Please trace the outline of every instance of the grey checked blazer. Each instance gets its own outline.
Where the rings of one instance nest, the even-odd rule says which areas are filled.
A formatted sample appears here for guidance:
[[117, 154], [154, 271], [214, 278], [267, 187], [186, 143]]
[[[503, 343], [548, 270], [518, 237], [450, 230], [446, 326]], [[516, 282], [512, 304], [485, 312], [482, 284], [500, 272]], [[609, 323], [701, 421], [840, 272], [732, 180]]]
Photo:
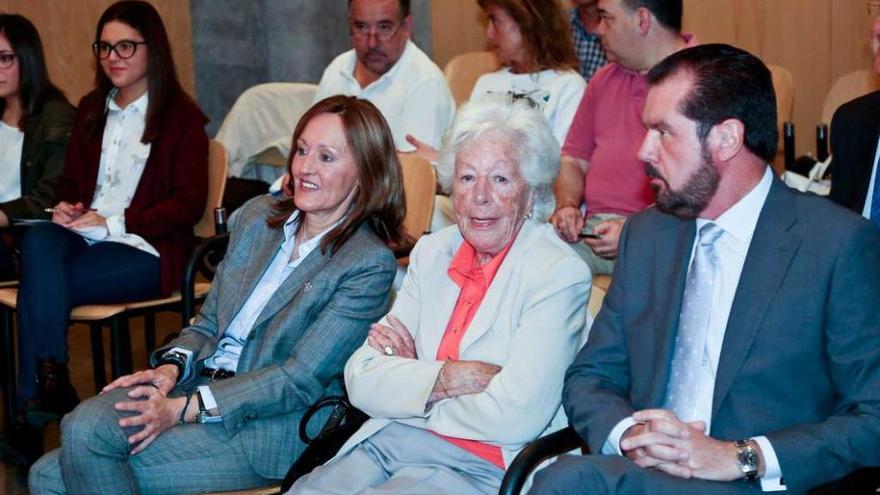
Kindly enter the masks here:
[[[243, 347], [236, 376], [212, 384], [211, 389], [223, 418], [223, 424], [229, 436], [240, 435], [251, 463], [257, 473], [267, 478], [283, 478], [293, 459], [305, 448], [298, 439], [297, 428], [305, 409], [323, 396], [341, 393], [343, 366], [350, 355], [364, 342], [370, 325], [387, 311], [391, 286], [397, 265], [392, 253], [365, 224], [334, 254], [315, 249], [281, 285], [259, 316]], [[220, 265], [208, 298], [191, 326], [183, 330], [179, 338], [153, 353], [152, 363], [169, 347], [181, 347], [193, 351], [196, 374], [202, 369], [204, 360], [213, 354], [222, 335], [241, 308], [283, 242], [283, 229], [270, 229], [265, 222], [276, 200], [263, 195], [248, 202], [234, 220], [228, 252]], [[192, 387], [195, 377], [187, 377], [178, 388]]]

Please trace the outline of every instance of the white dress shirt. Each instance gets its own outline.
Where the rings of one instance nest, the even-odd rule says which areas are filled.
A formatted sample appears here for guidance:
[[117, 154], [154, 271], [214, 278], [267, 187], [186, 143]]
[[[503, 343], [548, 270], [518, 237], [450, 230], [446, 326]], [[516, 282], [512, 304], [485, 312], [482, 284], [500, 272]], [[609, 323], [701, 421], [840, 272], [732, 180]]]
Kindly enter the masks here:
[[125, 219], [125, 211], [129, 206], [134, 196], [151, 150], [151, 144], [141, 142], [146, 122], [146, 114], [149, 100], [147, 92], [123, 109], [113, 100], [118, 91], [112, 90], [107, 99], [107, 117], [103, 135], [101, 154], [96, 187], [90, 207], [106, 219], [107, 228], [81, 229], [76, 230], [90, 243], [101, 242], [116, 242], [128, 245], [158, 257], [158, 251], [144, 239], [138, 235], [126, 232]]
[[17, 199], [21, 197], [21, 161], [24, 133], [17, 128], [10, 126], [0, 119], [0, 179], [0, 202], [5, 202]]
[[[296, 230], [299, 223], [299, 215], [294, 213], [283, 226], [284, 240], [250, 295], [225, 331], [214, 354], [203, 363], [206, 368], [223, 369], [230, 371], [236, 371], [243, 346], [253, 328], [255, 322], [271, 298], [282, 284], [307, 256], [319, 246], [323, 237], [339, 223], [334, 224], [314, 237], [303, 243], [295, 250]], [[207, 410], [215, 409], [217, 406], [209, 385], [197, 387]], [[192, 353], [188, 350], [181, 348], [171, 349], [187, 356], [186, 370], [182, 378], [189, 374], [192, 365], [191, 361]]]
[[870, 176], [870, 180], [864, 208], [862, 214], [864, 217], [870, 220], [870, 215], [873, 202], [872, 198], [875, 187], [878, 187], [876, 183], [878, 164], [880, 161], [880, 138], [878, 142], [872, 169]]
[[378, 79], [363, 89], [354, 76], [357, 55], [351, 50], [340, 55], [326, 68], [313, 101], [317, 102], [329, 96], [340, 94], [355, 96], [372, 102], [381, 112], [389, 124], [397, 150], [411, 152], [414, 148], [405, 139], [406, 134], [411, 134], [418, 139], [436, 148], [440, 146], [443, 134], [452, 121], [455, 111], [455, 103], [443, 74], [433, 61], [412, 42], [407, 40], [405, 49], [395, 65]]
[[[706, 434], [711, 434], [711, 420], [715, 380], [727, 323], [745, 260], [759, 216], [770, 190], [773, 174], [768, 166], [761, 181], [745, 196], [714, 221], [724, 232], [715, 243], [719, 274], [713, 289], [713, 300], [706, 343], [706, 359], [700, 372], [701, 376], [694, 417], [705, 422], [707, 426]], [[765, 463], [765, 475], [760, 479], [763, 491], [785, 490], [778, 459], [768, 439], [762, 436], [753, 438], [761, 448]], [[616, 424], [602, 448], [602, 454], [622, 454], [619, 445], [622, 436], [629, 427], [636, 423], [631, 416]], [[696, 229], [690, 260], [694, 257], [699, 230], [711, 220], [697, 218]]]

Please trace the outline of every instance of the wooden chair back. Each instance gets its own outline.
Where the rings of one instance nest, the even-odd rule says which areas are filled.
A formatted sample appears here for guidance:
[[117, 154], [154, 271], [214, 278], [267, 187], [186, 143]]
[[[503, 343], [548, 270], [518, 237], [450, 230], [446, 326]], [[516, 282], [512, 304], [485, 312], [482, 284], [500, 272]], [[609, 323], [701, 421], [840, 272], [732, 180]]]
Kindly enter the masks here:
[[834, 112], [843, 104], [851, 100], [876, 90], [880, 90], [880, 76], [871, 70], [865, 69], [851, 72], [843, 75], [836, 79], [829, 90], [824, 102], [821, 122], [830, 125]]
[[776, 159], [773, 164], [774, 170], [777, 175], [781, 175], [784, 171], [783, 149], [781, 136], [783, 135], [783, 124], [788, 121], [791, 121], [793, 116], [793, 105], [794, 91], [793, 78], [790, 71], [786, 68], [778, 65], [768, 64], [772, 76], [772, 80], [776, 96], [777, 114], [777, 130], [780, 137], [780, 146], [778, 147]]
[[417, 241], [423, 234], [429, 231], [431, 218], [433, 210], [436, 187], [436, 176], [433, 166], [426, 160], [411, 154], [399, 154], [402, 170], [404, 187], [406, 198], [406, 214], [404, 220], [404, 230], [412, 238], [413, 242]]
[[457, 106], [461, 105], [468, 100], [478, 78], [484, 74], [497, 70], [501, 66], [493, 52], [486, 51], [463, 53], [452, 58], [445, 66], [444, 71], [449, 87]]
[[196, 236], [203, 238], [208, 238], [216, 235], [214, 219], [214, 209], [222, 206], [223, 197], [228, 167], [228, 159], [227, 152], [223, 144], [216, 140], [212, 139], [209, 144], [208, 183], [208, 193], [206, 207], [200, 220], [194, 227], [194, 232]]

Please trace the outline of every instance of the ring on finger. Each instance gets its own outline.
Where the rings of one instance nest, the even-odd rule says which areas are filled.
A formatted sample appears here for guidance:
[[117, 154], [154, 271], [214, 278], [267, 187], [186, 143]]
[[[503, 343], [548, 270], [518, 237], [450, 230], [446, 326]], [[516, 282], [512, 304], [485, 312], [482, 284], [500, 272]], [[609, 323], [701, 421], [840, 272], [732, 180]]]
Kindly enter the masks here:
[[395, 352], [394, 348], [390, 345], [386, 345], [382, 347], [385, 354], [385, 355], [390, 356], [394, 356]]

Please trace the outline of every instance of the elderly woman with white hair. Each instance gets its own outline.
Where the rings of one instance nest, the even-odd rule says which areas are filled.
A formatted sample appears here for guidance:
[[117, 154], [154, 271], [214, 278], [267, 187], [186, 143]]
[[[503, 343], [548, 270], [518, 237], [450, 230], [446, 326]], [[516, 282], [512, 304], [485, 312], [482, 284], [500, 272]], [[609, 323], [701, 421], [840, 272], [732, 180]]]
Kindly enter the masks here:
[[563, 375], [585, 336], [585, 311], [591, 280], [589, 269], [545, 221], [553, 209], [552, 185], [558, 168], [559, 148], [543, 116], [525, 102], [491, 98], [462, 106], [447, 137], [437, 169], [443, 186], [452, 195], [457, 225], [421, 238], [411, 254], [409, 268], [391, 312], [372, 327], [366, 343], [352, 355], [345, 368], [345, 381], [351, 402], [371, 416], [334, 459], [297, 482], [289, 494], [353, 494], [367, 491], [385, 494], [497, 494], [505, 469], [525, 443], [567, 424], [560, 407]]

